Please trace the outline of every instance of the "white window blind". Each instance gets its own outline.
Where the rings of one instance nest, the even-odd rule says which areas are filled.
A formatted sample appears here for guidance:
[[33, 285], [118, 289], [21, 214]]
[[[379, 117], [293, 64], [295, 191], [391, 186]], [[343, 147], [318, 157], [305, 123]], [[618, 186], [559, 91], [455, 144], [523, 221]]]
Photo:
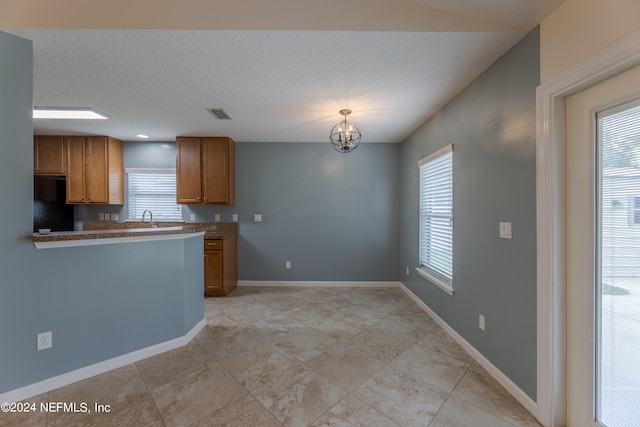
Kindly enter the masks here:
[[638, 369], [638, 355], [640, 351], [640, 311], [637, 299], [640, 294], [640, 195], [640, 100], [602, 112], [598, 116], [598, 245], [597, 256], [598, 278], [596, 289], [597, 312], [596, 319], [596, 420], [607, 427], [640, 426], [640, 412], [637, 407], [640, 400], [640, 376]]
[[453, 276], [453, 165], [453, 146], [450, 145], [423, 159], [418, 163], [420, 172], [420, 183], [419, 206], [420, 211], [419, 238], [419, 264], [418, 273], [449, 293], [453, 294], [452, 280]]
[[176, 180], [175, 169], [127, 169], [128, 183], [128, 195], [129, 219], [134, 220], [141, 219], [144, 211], [149, 209], [153, 214], [154, 221], [161, 220], [182, 220], [182, 206], [176, 203]]

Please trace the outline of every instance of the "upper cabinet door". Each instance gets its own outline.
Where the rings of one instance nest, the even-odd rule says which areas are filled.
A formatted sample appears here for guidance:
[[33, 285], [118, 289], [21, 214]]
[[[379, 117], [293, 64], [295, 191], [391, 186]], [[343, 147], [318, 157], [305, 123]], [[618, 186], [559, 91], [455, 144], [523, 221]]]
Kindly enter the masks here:
[[210, 204], [229, 204], [231, 205], [235, 203], [234, 197], [235, 193], [234, 188], [235, 165], [234, 152], [234, 142], [228, 138], [215, 138], [203, 138], [202, 145], [203, 154], [202, 169], [202, 175], [203, 203]]
[[85, 138], [81, 136], [64, 137], [67, 154], [66, 158], [67, 164], [67, 172], [66, 187], [67, 203], [85, 203]]
[[85, 157], [86, 171], [86, 195], [88, 203], [109, 203], [108, 176], [107, 137], [86, 137]]
[[176, 183], [177, 203], [194, 204], [198, 204], [202, 203], [202, 197], [201, 182], [202, 178], [200, 138], [184, 137], [178, 137], [176, 140], [176, 147], [177, 151], [176, 158]]
[[65, 151], [64, 140], [62, 136], [34, 136], [34, 175], [64, 176], [66, 172], [66, 163], [65, 159], [66, 155]]

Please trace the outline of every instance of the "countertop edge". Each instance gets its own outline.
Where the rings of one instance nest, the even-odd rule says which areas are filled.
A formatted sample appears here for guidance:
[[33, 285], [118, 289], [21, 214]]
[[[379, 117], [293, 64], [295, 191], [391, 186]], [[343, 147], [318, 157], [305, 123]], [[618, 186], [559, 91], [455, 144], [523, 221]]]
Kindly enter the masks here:
[[[193, 231], [181, 230], [176, 232], [172, 229], [173, 233], [151, 234], [147, 232], [131, 233], [127, 236], [112, 236], [102, 233], [94, 233], [77, 236], [81, 238], [69, 239], [47, 239], [48, 235], [34, 235], [33, 243], [36, 249], [45, 249], [86, 246], [93, 246], [110, 244], [131, 243], [164, 240], [174, 240], [185, 239], [198, 236], [205, 236], [205, 230], [197, 231]], [[102, 236], [95, 236], [98, 234], [105, 234]], [[60, 237], [56, 236], [51, 235], [51, 237]]]

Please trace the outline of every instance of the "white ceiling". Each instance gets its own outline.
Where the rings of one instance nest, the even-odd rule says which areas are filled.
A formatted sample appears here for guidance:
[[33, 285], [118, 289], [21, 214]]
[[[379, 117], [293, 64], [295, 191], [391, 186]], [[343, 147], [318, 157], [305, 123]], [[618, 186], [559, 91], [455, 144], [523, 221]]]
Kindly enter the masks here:
[[[183, 23], [181, 12], [175, 14], [179, 28], [169, 30], [153, 29], [171, 25], [126, 24], [106, 30], [104, 22], [42, 20], [43, 12], [32, 20], [28, 10], [18, 13], [18, 3], [9, 11], [4, 0], [0, 4], [0, 28], [34, 41], [34, 105], [41, 107], [92, 107], [110, 116], [109, 121], [70, 121], [34, 120], [35, 134], [106, 134], [130, 142], [138, 132], [148, 134], [154, 142], [174, 140], [177, 135], [225, 135], [237, 141], [327, 142], [330, 128], [342, 118], [337, 112], [344, 107], [354, 110], [350, 118], [360, 125], [364, 142], [400, 142], [534, 27], [564, 0], [394, 0], [394, 14], [423, 12], [430, 18], [409, 20], [410, 31], [404, 31], [401, 23], [385, 22], [369, 11], [360, 25], [372, 30], [346, 31], [344, 22], [323, 31], [323, 24], [305, 13], [283, 23], [263, 15], [259, 25], [240, 19], [210, 28]], [[218, 121], [205, 108], [223, 108], [234, 120]], [[296, 27], [307, 23], [315, 29], [303, 30]], [[391, 0], [367, 0], [377, 4]]]

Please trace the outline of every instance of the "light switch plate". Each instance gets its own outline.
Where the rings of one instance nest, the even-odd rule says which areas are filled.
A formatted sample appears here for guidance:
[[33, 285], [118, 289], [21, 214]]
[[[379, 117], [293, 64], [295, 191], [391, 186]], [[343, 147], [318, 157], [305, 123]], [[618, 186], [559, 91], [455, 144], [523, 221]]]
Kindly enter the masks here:
[[254, 214], [254, 222], [262, 222], [262, 214]]
[[233, 215], [232, 213], [232, 221], [234, 222], [238, 222], [238, 216], [235, 212]]
[[117, 221], [118, 219], [118, 213], [112, 213], [111, 212], [110, 217], [112, 221]]
[[499, 237], [505, 239], [512, 239], [512, 234], [511, 223], [509, 222], [500, 222], [500, 230]]
[[190, 219], [191, 221], [195, 221], [196, 219], [196, 215], [195, 213], [191, 213], [190, 215]]
[[216, 213], [214, 216], [215, 223], [216, 222], [220, 222], [221, 218], [219, 213]]

